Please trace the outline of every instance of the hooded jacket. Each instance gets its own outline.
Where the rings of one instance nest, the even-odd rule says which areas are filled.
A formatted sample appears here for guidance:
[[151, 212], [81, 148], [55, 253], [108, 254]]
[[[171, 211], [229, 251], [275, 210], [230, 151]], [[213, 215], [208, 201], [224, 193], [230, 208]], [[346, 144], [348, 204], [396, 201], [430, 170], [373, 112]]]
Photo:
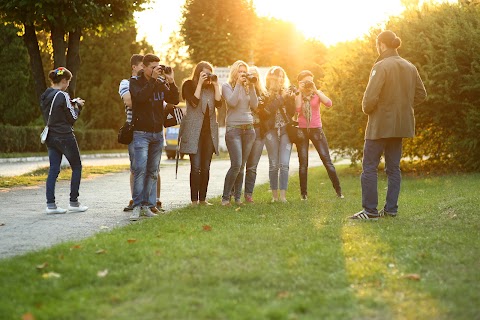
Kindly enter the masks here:
[[368, 122], [365, 134], [365, 139], [376, 139], [396, 137], [413, 137], [415, 134], [415, 129], [414, 106], [422, 102], [426, 99], [426, 90], [416, 68], [413, 64], [399, 56], [396, 49], [388, 49], [380, 55], [372, 69], [367, 87], [363, 97], [362, 106], [363, 112], [368, 115]]
[[[70, 101], [70, 97], [68, 93], [57, 89], [48, 88], [42, 95], [40, 99], [40, 107], [45, 123], [48, 121], [49, 131], [49, 136], [58, 136], [73, 134], [73, 126], [80, 114], [81, 109], [73, 106]], [[52, 111], [49, 120], [49, 114], [52, 101], [58, 91], [59, 92], [56, 96], [52, 109]]]
[[163, 131], [163, 118], [164, 110], [163, 101], [176, 105], [179, 103], [179, 93], [178, 89], [174, 83], [168, 84], [159, 80], [151, 78], [148, 80], [142, 72], [139, 76], [131, 78], [129, 88], [132, 99], [132, 106], [134, 130], [137, 131], [153, 132], [157, 133]]

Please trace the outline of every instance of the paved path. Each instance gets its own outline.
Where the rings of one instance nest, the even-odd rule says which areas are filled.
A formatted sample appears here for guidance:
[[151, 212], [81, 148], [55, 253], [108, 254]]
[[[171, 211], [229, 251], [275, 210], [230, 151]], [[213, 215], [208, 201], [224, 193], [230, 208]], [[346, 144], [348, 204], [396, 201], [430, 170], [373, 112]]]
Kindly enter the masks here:
[[[82, 179], [80, 191], [80, 201], [90, 209], [83, 213], [69, 213], [62, 215], [48, 215], [44, 213], [45, 207], [45, 185], [34, 187], [0, 190], [0, 226], [0, 248], [0, 259], [48, 247], [64, 241], [81, 239], [92, 235], [103, 230], [107, 230], [130, 223], [128, 219], [129, 213], [123, 212], [123, 208], [130, 196], [129, 185], [129, 172], [125, 171], [121, 173], [108, 174], [89, 179]], [[162, 191], [161, 196], [165, 209], [169, 210], [189, 204], [189, 171], [188, 160], [183, 160], [184, 167], [179, 168], [178, 180], [175, 180], [175, 161], [162, 159], [161, 175], [162, 179]], [[209, 185], [208, 196], [214, 197], [222, 194], [224, 178], [230, 164], [229, 160], [215, 160], [212, 164], [211, 176]], [[69, 181], [58, 181], [56, 188], [56, 196], [58, 204], [63, 207], [68, 206], [69, 194]], [[264, 155], [260, 160], [257, 178], [257, 184], [268, 182], [268, 158]], [[128, 157], [113, 159], [82, 160], [84, 165], [128, 164]], [[290, 166], [290, 173], [295, 175], [298, 171], [298, 161], [297, 154], [292, 154]], [[309, 160], [309, 166], [315, 166], [322, 165], [317, 154], [312, 153]], [[0, 167], [4, 167], [5, 163], [0, 163]]]

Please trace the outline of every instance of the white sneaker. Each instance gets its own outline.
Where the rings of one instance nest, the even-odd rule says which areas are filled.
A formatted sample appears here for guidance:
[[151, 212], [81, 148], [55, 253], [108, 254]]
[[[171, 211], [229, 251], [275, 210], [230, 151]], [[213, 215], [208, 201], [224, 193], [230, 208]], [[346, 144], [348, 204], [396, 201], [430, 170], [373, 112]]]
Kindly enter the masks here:
[[150, 210], [150, 208], [146, 206], [145, 206], [141, 208], [141, 214], [147, 217], [155, 217], [158, 215], [154, 213]]
[[135, 207], [134, 206], [132, 213], [129, 218], [130, 221], [136, 221], [140, 219], [141, 207], [139, 206]]
[[46, 213], [49, 214], [64, 214], [68, 211], [67, 210], [59, 207], [57, 207], [53, 209], [51, 209], [47, 207], [46, 209]]
[[78, 206], [73, 206], [69, 205], [68, 210], [70, 212], [83, 212], [87, 210], [88, 208], [87, 206], [81, 205], [80, 202]]

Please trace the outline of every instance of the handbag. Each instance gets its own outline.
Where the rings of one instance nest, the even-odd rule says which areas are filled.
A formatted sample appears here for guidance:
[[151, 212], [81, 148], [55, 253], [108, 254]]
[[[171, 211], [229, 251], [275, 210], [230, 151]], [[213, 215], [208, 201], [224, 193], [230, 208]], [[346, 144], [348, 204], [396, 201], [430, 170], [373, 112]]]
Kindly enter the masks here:
[[40, 135], [40, 140], [41, 144], [43, 144], [45, 143], [48, 136], [49, 130], [49, 120], [51, 115], [54, 102], [56, 97], [60, 92], [61, 91], [57, 91], [53, 99], [52, 100], [48, 118], [47, 121], [47, 123], [45, 127]]
[[283, 108], [280, 108], [280, 111], [286, 123], [286, 128], [287, 134], [291, 143], [295, 143], [296, 144], [299, 140], [299, 134], [301, 133], [301, 129], [298, 126], [298, 122], [288, 118]]
[[133, 138], [134, 127], [133, 123], [127, 121], [119, 130], [117, 139], [118, 143], [129, 145], [132, 142]]
[[178, 107], [173, 105], [167, 104], [164, 110], [164, 119], [163, 124], [165, 128], [175, 126], [180, 124], [184, 115], [182, 109]]

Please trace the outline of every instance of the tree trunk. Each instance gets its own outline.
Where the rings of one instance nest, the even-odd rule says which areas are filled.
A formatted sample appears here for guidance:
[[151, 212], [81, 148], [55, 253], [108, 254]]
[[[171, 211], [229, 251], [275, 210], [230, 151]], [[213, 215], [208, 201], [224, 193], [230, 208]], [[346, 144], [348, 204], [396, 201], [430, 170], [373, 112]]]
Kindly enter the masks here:
[[66, 58], [65, 53], [66, 49], [65, 36], [65, 32], [63, 28], [58, 27], [51, 24], [50, 26], [51, 30], [51, 36], [53, 49], [54, 63], [54, 68], [62, 67], [66, 67]]
[[25, 24], [25, 33], [23, 37], [25, 45], [26, 45], [30, 59], [30, 66], [35, 86], [35, 92], [38, 102], [40, 97], [46, 89], [47, 87], [44, 74], [43, 65], [38, 44], [38, 42], [34, 26]]
[[80, 54], [79, 49], [80, 47], [81, 29], [78, 29], [69, 33], [68, 46], [66, 61], [66, 66], [72, 73], [72, 78], [68, 90], [71, 97], [74, 98], [75, 94], [77, 78], [78, 71], [80, 67]]

